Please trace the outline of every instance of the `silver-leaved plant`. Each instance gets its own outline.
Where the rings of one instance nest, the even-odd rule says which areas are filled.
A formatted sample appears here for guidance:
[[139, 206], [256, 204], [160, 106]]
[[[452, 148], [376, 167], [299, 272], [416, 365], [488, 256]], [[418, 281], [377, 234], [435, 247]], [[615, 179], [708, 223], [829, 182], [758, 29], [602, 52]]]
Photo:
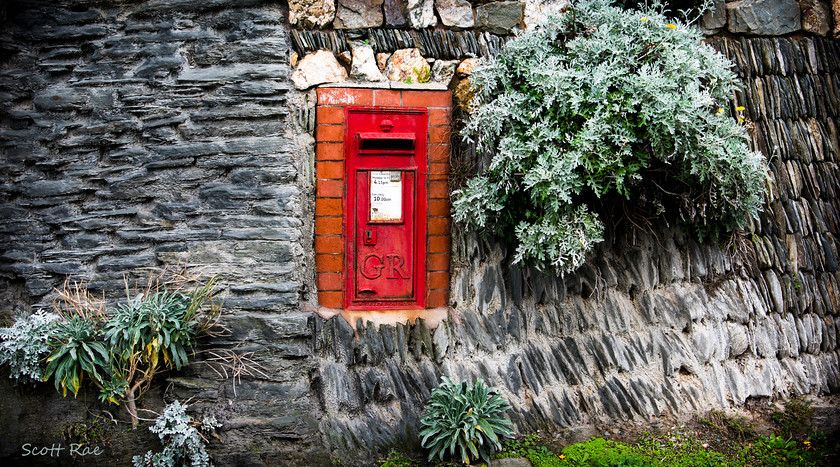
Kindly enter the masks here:
[[43, 381], [44, 371], [42, 360], [50, 352], [51, 348], [48, 342], [56, 327], [56, 323], [60, 317], [56, 314], [40, 311], [31, 314], [18, 316], [13, 325], [7, 328], [0, 328], [0, 365], [8, 365], [10, 372], [10, 378], [18, 382], [28, 381], [39, 382]]
[[545, 23], [513, 38], [494, 59], [484, 59], [471, 76], [474, 95], [464, 133], [475, 139], [479, 150], [493, 155], [488, 168], [455, 192], [454, 217], [472, 231], [490, 231], [504, 235], [517, 244], [515, 259], [565, 274], [578, 268], [596, 243], [603, 241], [604, 226], [592, 206], [607, 195], [630, 200], [645, 187], [658, 190], [656, 205], [660, 214], [668, 205], [703, 238], [743, 228], [762, 210], [768, 166], [763, 155], [750, 149], [746, 125], [733, 117], [732, 99], [737, 85], [731, 62], [707, 44], [698, 29], [666, 17], [658, 4], [641, 11], [619, 9], [602, 0], [577, 0], [563, 13], [550, 15]]

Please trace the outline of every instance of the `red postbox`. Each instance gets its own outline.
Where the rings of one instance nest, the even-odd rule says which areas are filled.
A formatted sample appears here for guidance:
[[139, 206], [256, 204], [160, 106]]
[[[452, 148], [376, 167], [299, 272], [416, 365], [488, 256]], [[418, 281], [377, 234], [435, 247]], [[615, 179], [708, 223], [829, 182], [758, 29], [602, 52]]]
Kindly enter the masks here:
[[425, 307], [426, 205], [427, 109], [347, 107], [344, 139], [346, 198], [344, 215], [345, 229], [345, 266], [344, 307], [351, 310], [421, 309]]

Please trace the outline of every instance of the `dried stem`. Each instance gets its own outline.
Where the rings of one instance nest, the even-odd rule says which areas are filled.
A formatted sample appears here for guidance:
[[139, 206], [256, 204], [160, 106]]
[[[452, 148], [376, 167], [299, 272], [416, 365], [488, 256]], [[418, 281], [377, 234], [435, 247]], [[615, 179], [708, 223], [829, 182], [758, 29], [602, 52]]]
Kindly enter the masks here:
[[84, 281], [72, 281], [69, 276], [65, 281], [61, 289], [55, 289], [57, 295], [52, 302], [54, 310], [65, 320], [72, 316], [78, 316], [88, 321], [97, 322], [102, 320], [106, 315], [106, 303], [103, 295], [101, 299], [94, 296], [89, 292], [87, 285]]
[[268, 370], [253, 359], [255, 352], [253, 351], [237, 353], [237, 349], [243, 344], [241, 342], [231, 349], [210, 349], [200, 352], [210, 356], [195, 363], [205, 364], [221, 378], [227, 379], [231, 379], [233, 383], [234, 396], [236, 396], [236, 385], [241, 383], [241, 379], [242, 375], [253, 377], [258, 375], [264, 378], [270, 378], [263, 370]]

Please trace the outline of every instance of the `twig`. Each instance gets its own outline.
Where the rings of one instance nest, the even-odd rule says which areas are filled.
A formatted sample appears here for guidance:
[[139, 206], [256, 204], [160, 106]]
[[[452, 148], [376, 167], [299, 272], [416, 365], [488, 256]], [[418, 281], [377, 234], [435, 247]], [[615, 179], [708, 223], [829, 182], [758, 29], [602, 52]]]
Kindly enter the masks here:
[[210, 349], [202, 351], [211, 357], [195, 362], [207, 365], [219, 377], [225, 379], [231, 379], [233, 383], [234, 396], [236, 396], [236, 385], [241, 383], [242, 375], [253, 377], [260, 376], [267, 379], [270, 377], [262, 370], [268, 370], [253, 359], [255, 352], [253, 351], [238, 353], [235, 351], [244, 343], [241, 342], [231, 349]]

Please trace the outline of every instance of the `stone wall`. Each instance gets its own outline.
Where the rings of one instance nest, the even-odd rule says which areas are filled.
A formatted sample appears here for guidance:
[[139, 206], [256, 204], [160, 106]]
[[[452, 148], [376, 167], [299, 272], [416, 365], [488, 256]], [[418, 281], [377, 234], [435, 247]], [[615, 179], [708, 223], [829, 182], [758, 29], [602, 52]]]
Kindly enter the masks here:
[[[317, 413], [310, 394], [312, 316], [301, 309], [314, 285], [312, 254], [313, 139], [297, 126], [294, 116], [306, 120], [306, 95], [295, 92], [290, 80], [288, 12], [279, 2], [255, 0], [87, 2], [68, 0], [51, 2], [18, 0], [3, 2], [0, 29], [0, 279], [4, 319], [14, 311], [48, 306], [54, 289], [67, 277], [86, 281], [93, 294], [114, 298], [124, 297], [123, 274], [143, 275], [144, 268], [184, 264], [219, 276], [229, 336], [205, 344], [214, 347], [231, 347], [242, 342], [239, 351], [253, 351], [267, 378], [244, 380], [236, 389], [201, 364], [160, 383], [168, 399], [198, 396], [194, 410], [217, 412], [224, 426], [215, 457], [220, 466], [259, 462], [269, 465], [312, 458], [319, 445]], [[62, 430], [80, 417], [52, 418], [65, 403], [48, 384], [42, 390], [13, 392], [0, 398], [5, 423], [0, 458], [19, 459], [23, 443], [47, 445], [63, 440]], [[109, 448], [96, 460], [104, 465], [127, 465], [126, 449]], [[122, 409], [97, 405], [94, 391], [83, 397], [91, 403], [92, 418], [106, 408], [119, 417]], [[161, 390], [146, 395], [145, 408], [160, 408]], [[136, 444], [136, 455], [151, 444]], [[292, 115], [292, 103], [304, 111]]]
[[[832, 8], [826, 0], [743, 0], [728, 2], [724, 0], [716, 0], [712, 9], [704, 15], [701, 23], [711, 34], [724, 30], [731, 33], [770, 36], [783, 35], [800, 31], [825, 37], [832, 29]], [[834, 0], [835, 16], [837, 13], [838, 2]], [[835, 23], [834, 28], [835, 35], [840, 31]]]
[[732, 110], [744, 105], [743, 116], [754, 123], [754, 145], [770, 157], [772, 170], [767, 208], [736, 249], [727, 249], [712, 243], [700, 243], [677, 227], [660, 224], [651, 232], [613, 231], [592, 259], [577, 272], [562, 279], [511, 264], [511, 256], [503, 243], [454, 232], [451, 319], [432, 330], [424, 323], [375, 327], [358, 322], [354, 328], [342, 320], [318, 321], [316, 350], [321, 362], [315, 381], [331, 450], [367, 455], [393, 443], [418, 449], [417, 434], [422, 407], [443, 374], [456, 380], [482, 378], [505, 394], [514, 406], [511, 417], [520, 432], [539, 430], [571, 439], [669, 427], [674, 418], [714, 408], [737, 408], [752, 400], [769, 400], [799, 394], [822, 396], [840, 391], [840, 365], [837, 342], [840, 288], [836, 237], [838, 233], [838, 114], [840, 107], [840, 42], [808, 37], [804, 38], [712, 39], [713, 44], [732, 59], [745, 85], [732, 104]]
[[135, 268], [184, 260], [206, 266], [209, 273], [223, 272], [242, 297], [227, 302], [233, 309], [297, 308], [302, 275], [295, 270], [303, 253], [298, 240], [305, 234], [303, 193], [309, 182], [289, 124], [288, 33], [284, 26], [286, 13], [279, 7], [248, 8], [263, 3], [238, 1], [240, 8], [203, 7], [181, 8], [180, 2], [142, 2], [105, 8], [42, 6], [42, 2], [8, 2], [5, 8], [2, 79], [3, 137], [3, 272], [22, 281], [27, 295], [36, 299], [50, 292], [57, 276], [72, 275], [88, 280], [93, 291], [110, 293], [122, 289], [122, 274]]
[[[811, 37], [720, 39], [714, 43], [734, 59], [747, 87], [736, 99], [755, 123], [757, 147], [774, 156], [772, 200], [746, 241], [756, 261], [733, 257], [715, 245], [699, 244], [676, 227], [659, 226], [653, 234], [618, 232], [580, 272], [563, 280], [511, 265], [504, 244], [465, 236], [454, 226], [450, 320], [432, 331], [425, 322], [379, 327], [317, 317], [313, 253], [315, 93], [291, 80], [309, 52], [323, 47], [349, 78], [377, 75], [385, 83], [387, 65], [353, 76], [352, 41], [385, 55], [412, 45], [429, 65], [463, 59], [470, 52], [488, 56], [546, 2], [516, 2], [523, 12], [516, 25], [500, 31], [478, 22], [481, 5], [471, 7], [473, 26], [448, 25], [438, 9], [436, 29], [409, 22], [398, 29], [384, 28], [401, 1], [383, 0], [382, 23], [345, 29], [354, 2], [291, 1], [292, 18], [285, 4], [267, 0], [54, 0], [10, 0], [0, 6], [0, 312], [7, 319], [14, 311], [48, 307], [53, 291], [68, 276], [86, 280], [93, 291], [115, 299], [123, 295], [123, 274], [143, 275], [141, 269], [185, 263], [219, 275], [229, 335], [203, 345], [252, 352], [266, 376], [245, 377], [235, 386], [200, 363], [167, 377], [142, 403], [158, 410], [166, 400], [194, 398], [193, 412], [214, 412], [223, 423], [221, 439], [210, 444], [217, 465], [326, 465], [331, 453], [358, 465], [394, 446], [416, 449], [419, 412], [442, 374], [461, 379], [480, 376], [503, 391], [515, 405], [511, 415], [519, 430], [610, 430], [626, 422], [655, 427], [666, 417], [714, 407], [737, 407], [748, 399], [803, 393], [821, 395], [838, 391], [837, 316], [840, 293], [835, 238], [838, 234], [837, 176], [840, 81], [838, 41]], [[81, 393], [78, 400], [62, 399], [51, 387], [13, 388], [2, 385], [0, 459], [22, 462], [20, 445], [60, 443], [69, 424], [120, 411], [95, 402], [95, 390]], [[78, 461], [87, 465], [127, 465], [127, 458], [156, 446], [154, 437], [144, 432], [118, 436], [103, 456]], [[294, 16], [303, 4], [334, 6], [336, 12], [328, 22], [313, 14]], [[39, 459], [45, 466], [71, 463], [65, 458]]]

